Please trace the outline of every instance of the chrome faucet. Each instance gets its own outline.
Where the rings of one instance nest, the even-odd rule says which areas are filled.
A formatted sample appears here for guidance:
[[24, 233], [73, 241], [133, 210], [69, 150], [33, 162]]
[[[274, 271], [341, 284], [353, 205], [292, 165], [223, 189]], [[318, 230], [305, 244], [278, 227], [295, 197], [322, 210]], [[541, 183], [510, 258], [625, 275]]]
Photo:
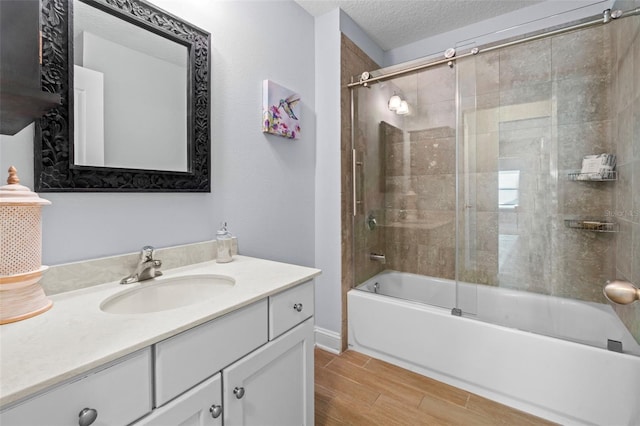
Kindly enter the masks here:
[[141, 251], [139, 261], [134, 272], [120, 281], [120, 284], [129, 284], [150, 279], [162, 275], [162, 272], [158, 270], [162, 264], [161, 260], [157, 260], [153, 258], [155, 249], [151, 246], [144, 246]]

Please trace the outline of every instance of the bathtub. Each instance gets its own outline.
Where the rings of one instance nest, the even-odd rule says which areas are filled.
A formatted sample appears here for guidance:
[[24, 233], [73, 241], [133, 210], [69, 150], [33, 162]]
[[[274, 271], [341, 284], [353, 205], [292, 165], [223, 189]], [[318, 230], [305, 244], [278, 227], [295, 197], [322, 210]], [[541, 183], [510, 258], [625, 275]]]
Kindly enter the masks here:
[[[385, 270], [348, 293], [349, 348], [409, 369], [441, 381], [541, 417], [564, 424], [640, 425], [640, 347], [608, 306], [485, 286], [477, 286], [461, 283], [457, 289], [453, 281]], [[625, 354], [605, 350], [609, 339], [621, 342]], [[454, 305], [457, 292], [465, 315], [461, 317], [450, 314]], [[499, 324], [513, 324], [510, 328]]]

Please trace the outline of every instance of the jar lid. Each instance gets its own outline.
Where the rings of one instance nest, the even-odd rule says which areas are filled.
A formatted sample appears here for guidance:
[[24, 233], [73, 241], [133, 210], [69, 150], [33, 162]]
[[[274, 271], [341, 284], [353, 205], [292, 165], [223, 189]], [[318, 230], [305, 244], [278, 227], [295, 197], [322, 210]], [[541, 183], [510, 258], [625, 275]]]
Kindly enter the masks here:
[[15, 167], [11, 166], [8, 171], [10, 176], [7, 179], [7, 185], [1, 186], [0, 189], [0, 205], [7, 204], [16, 205], [14, 204], [37, 205], [51, 205], [50, 201], [41, 198], [27, 187], [19, 184], [19, 179], [17, 175], [17, 171]]
[[216, 233], [216, 237], [219, 238], [232, 238], [232, 234], [228, 231], [227, 226], [227, 222], [223, 222], [222, 224], [221, 222], [221, 229], [219, 229]]

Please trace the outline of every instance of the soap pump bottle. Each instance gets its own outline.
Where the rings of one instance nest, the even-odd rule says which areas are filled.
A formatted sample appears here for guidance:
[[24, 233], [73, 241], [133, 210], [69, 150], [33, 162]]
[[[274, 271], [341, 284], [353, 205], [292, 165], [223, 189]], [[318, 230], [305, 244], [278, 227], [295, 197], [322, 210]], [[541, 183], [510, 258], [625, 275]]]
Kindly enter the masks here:
[[217, 252], [216, 261], [218, 263], [227, 263], [233, 261], [231, 253], [232, 249], [232, 236], [227, 229], [227, 224], [225, 221], [217, 232], [216, 237]]

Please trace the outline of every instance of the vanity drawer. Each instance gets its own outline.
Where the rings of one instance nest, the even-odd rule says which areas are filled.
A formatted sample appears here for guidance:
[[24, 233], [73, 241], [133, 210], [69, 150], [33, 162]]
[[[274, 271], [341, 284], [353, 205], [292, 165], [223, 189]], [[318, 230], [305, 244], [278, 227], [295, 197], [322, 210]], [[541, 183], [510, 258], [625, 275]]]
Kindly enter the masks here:
[[221, 370], [225, 367], [268, 341], [267, 326], [267, 299], [255, 303], [170, 338], [155, 345], [155, 374], [156, 406], [161, 406]]
[[88, 373], [36, 396], [0, 413], [0, 424], [8, 426], [32, 426], [37, 425], [62, 426], [79, 424], [79, 413], [86, 408], [96, 410], [97, 416], [92, 426], [119, 425], [129, 424], [152, 410], [151, 352], [149, 347], [122, 360], [109, 364], [105, 368]]
[[314, 315], [314, 286], [312, 280], [304, 283], [278, 294], [269, 297], [269, 339], [272, 340], [293, 327]]

